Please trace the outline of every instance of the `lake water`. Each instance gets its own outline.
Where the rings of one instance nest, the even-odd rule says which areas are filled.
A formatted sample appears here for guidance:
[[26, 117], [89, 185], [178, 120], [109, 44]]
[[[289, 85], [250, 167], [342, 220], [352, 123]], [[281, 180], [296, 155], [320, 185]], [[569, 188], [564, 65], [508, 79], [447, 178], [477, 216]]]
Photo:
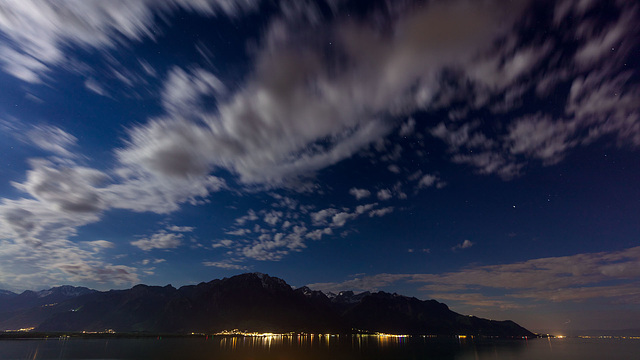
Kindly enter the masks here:
[[315, 336], [237, 337], [113, 339], [85, 339], [79, 338], [51, 339], [0, 340], [0, 359], [54, 359], [167, 360], [171, 359], [190, 360], [320, 360], [359, 359], [396, 360], [408, 359], [451, 360], [481, 360], [485, 359], [502, 360], [512, 359], [551, 360], [587, 360], [592, 359], [623, 360], [640, 359], [640, 340], [626, 339], [591, 339], [573, 338], [559, 339], [499, 340], [495, 341], [472, 339], [406, 337], [402, 338], [370, 336]]

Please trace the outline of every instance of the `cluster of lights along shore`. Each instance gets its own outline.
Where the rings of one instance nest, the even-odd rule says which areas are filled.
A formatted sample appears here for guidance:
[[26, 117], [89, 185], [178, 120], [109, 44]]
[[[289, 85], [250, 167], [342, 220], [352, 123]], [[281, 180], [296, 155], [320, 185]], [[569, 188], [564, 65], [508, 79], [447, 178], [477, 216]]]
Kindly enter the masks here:
[[[301, 332], [300, 333], [294, 332], [283, 333], [259, 332], [241, 331], [237, 329], [232, 330], [224, 330], [211, 335], [218, 336], [245, 337], [267, 338], [284, 337], [304, 337], [324, 339], [328, 340], [332, 338], [338, 338], [341, 336], [349, 336], [370, 337], [386, 339], [393, 338], [399, 339], [412, 337], [431, 338], [436, 338], [442, 335], [428, 334], [415, 335], [403, 334], [393, 334], [378, 332], [359, 332], [348, 334], [342, 334], [320, 333], [317, 334]], [[483, 336], [460, 334], [451, 336], [461, 339], [474, 338]], [[195, 335], [208, 336], [208, 334], [192, 332], [191, 335]], [[552, 335], [548, 335], [545, 337], [555, 337]], [[530, 338], [525, 336], [524, 335], [523, 339]]]
[[[256, 337], [273, 337], [296, 336], [325, 337], [339, 337], [341, 334], [320, 334], [288, 332], [289, 333], [275, 333], [267, 332], [263, 333], [257, 332], [242, 331], [235, 329], [230, 331], [226, 330], [212, 334], [219, 336], [233, 336]], [[377, 332], [370, 334], [356, 334], [359, 335], [369, 336], [388, 337], [392, 337], [401, 338], [408, 337], [411, 335], [397, 334], [390, 334], [384, 333]], [[192, 335], [205, 335], [207, 334], [193, 332]], [[433, 335], [424, 335], [427, 336], [435, 336]]]
[[[372, 333], [339, 334], [321, 333], [317, 334], [300, 332], [277, 333], [269, 332], [253, 332], [246, 330], [242, 331], [235, 329], [233, 330], [224, 330], [216, 333], [210, 334], [198, 332], [191, 332], [190, 336], [204, 336], [208, 339], [210, 336], [225, 337], [243, 337], [265, 339], [269, 340], [287, 338], [308, 338], [312, 339], [316, 338], [320, 341], [324, 341], [328, 343], [332, 338], [340, 338], [340, 336], [346, 336], [369, 337], [380, 339], [400, 339], [416, 337], [423, 338], [438, 338], [442, 335], [425, 334], [419, 335], [397, 334], [391, 334], [378, 332]], [[590, 339], [621, 339], [640, 340], [640, 336], [618, 336], [601, 335], [597, 336], [576, 336], [577, 338]], [[103, 331], [83, 331], [79, 333], [61, 335], [60, 338], [68, 338], [76, 334], [116, 334], [117, 332], [112, 329], [108, 329]], [[31, 332], [35, 329], [31, 327], [12, 330], [4, 330], [3, 333]], [[483, 336], [471, 335], [460, 335], [452, 335], [452, 337], [462, 340], [466, 339], [483, 338]], [[537, 334], [539, 335], [536, 337], [562, 339], [567, 339], [566, 335]], [[527, 339], [530, 337], [524, 336], [523, 339]], [[157, 339], [161, 339], [160, 335]]]

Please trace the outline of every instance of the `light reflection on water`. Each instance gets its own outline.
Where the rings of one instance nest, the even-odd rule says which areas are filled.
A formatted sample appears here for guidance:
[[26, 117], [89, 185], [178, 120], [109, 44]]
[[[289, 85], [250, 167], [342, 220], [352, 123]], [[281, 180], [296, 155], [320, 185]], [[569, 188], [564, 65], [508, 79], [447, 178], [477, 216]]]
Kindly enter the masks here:
[[399, 337], [364, 335], [310, 335], [277, 335], [248, 337], [236, 336], [218, 336], [203, 338], [85, 339], [75, 338], [63, 339], [0, 340], [0, 359], [19, 359], [42, 360], [64, 359], [161, 360], [177, 359], [184, 360], [318, 360], [365, 359], [388, 360], [419, 359], [444, 360], [574, 360], [604, 359], [619, 360], [636, 359], [640, 351], [640, 340], [590, 339], [538, 339], [513, 341], [445, 338]]
[[273, 334], [275, 335], [255, 336], [220, 336], [220, 348], [227, 350], [234, 350], [239, 347], [246, 348], [255, 348], [270, 349], [272, 346], [277, 348], [288, 347], [312, 348], [319, 347], [342, 346], [346, 339], [351, 342], [352, 348], [357, 349], [374, 346], [381, 347], [401, 345], [407, 342], [409, 338], [408, 336], [361, 335], [320, 334], [285, 335]]

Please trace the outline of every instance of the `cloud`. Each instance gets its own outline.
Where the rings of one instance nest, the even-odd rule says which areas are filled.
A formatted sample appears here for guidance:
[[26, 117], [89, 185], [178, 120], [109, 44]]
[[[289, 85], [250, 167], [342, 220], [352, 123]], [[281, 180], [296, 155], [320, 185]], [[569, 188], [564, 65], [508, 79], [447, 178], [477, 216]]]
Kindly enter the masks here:
[[372, 193], [368, 190], [364, 189], [359, 189], [354, 187], [349, 190], [349, 193], [352, 195], [358, 200], [369, 197], [371, 194]]
[[636, 304], [640, 303], [640, 283], [628, 283], [630, 284], [599, 286], [577, 287], [543, 290], [539, 290], [525, 291], [511, 296], [520, 299], [529, 299], [536, 300], [547, 299], [554, 302], [582, 302], [589, 299], [599, 298], [606, 299], [613, 302], [620, 303]]
[[[99, 214], [92, 211], [69, 211], [78, 209], [73, 206], [69, 209], [60, 206], [58, 201], [41, 201], [29, 199], [23, 199], [15, 200], [3, 199], [0, 205], [0, 239], [6, 239], [19, 246], [33, 246], [35, 250], [41, 250], [40, 246], [50, 242], [55, 242], [76, 235], [76, 229], [80, 226], [88, 224], [99, 220]], [[59, 198], [51, 196], [55, 200]]]
[[502, 148], [496, 140], [489, 138], [479, 130], [479, 122], [472, 122], [463, 124], [457, 128], [453, 127], [449, 128], [442, 122], [430, 131], [432, 135], [442, 140], [449, 145], [449, 152], [453, 153], [452, 161], [456, 163], [467, 164], [474, 166], [480, 174], [497, 174], [506, 179], [510, 179], [520, 174], [520, 170], [523, 165], [517, 162], [511, 154], [502, 152]]
[[401, 172], [400, 167], [394, 164], [392, 164], [387, 167], [387, 169], [391, 172], [397, 174]]
[[347, 221], [350, 220], [354, 219], [358, 215], [354, 213], [343, 212], [339, 212], [332, 216], [332, 221], [331, 225], [335, 227], [340, 227], [344, 226]]
[[373, 210], [370, 212], [369, 213], [369, 217], [375, 217], [373, 216], [382, 217], [393, 212], [394, 211], [394, 207], [386, 207], [384, 208]]
[[462, 249], [466, 249], [471, 247], [476, 243], [474, 243], [467, 239], [465, 239], [462, 243], [452, 247], [453, 252], [454, 251]]
[[10, 117], [10, 121], [0, 120], [0, 131], [6, 132], [17, 140], [30, 146], [36, 147], [47, 152], [51, 155], [67, 159], [77, 159], [79, 156], [73, 151], [76, 149], [78, 139], [71, 134], [57, 126], [40, 124], [38, 125], [30, 125], [23, 123], [17, 118]]
[[371, 203], [369, 204], [359, 205], [355, 208], [354, 215], [359, 215], [363, 214], [379, 205], [377, 204], [379, 203]]
[[250, 221], [254, 221], [258, 219], [258, 217], [253, 209], [249, 209], [246, 215], [240, 217], [235, 220], [235, 224], [243, 226], [246, 222]]
[[0, 273], [4, 283], [9, 283], [19, 287], [48, 286], [52, 284], [73, 281], [95, 281], [99, 283], [119, 285], [138, 281], [138, 276], [135, 268], [108, 263], [101, 259], [102, 250], [114, 246], [111, 242], [100, 240], [76, 243], [66, 240], [76, 235], [78, 227], [98, 221], [104, 204], [98, 193], [100, 189], [93, 186], [104, 180], [104, 173], [81, 167], [59, 167], [50, 162], [41, 160], [31, 162], [34, 169], [29, 171], [25, 183], [14, 183], [15, 187], [33, 197], [32, 199], [23, 198], [16, 200], [4, 199], [0, 200]]
[[311, 219], [314, 226], [325, 225], [327, 222], [327, 218], [331, 218], [339, 212], [337, 209], [331, 208], [327, 208], [310, 214]]
[[104, 96], [108, 96], [107, 92], [104, 88], [99, 82], [92, 78], [88, 78], [85, 82], [84, 84], [87, 89], [99, 95]]
[[380, 161], [387, 162], [394, 162], [399, 161], [402, 157], [403, 148], [400, 144], [395, 144], [391, 150], [386, 147], [392, 143], [388, 140], [380, 140], [375, 143], [375, 148], [379, 153], [387, 152], [379, 158]]
[[[271, 205], [274, 207], [279, 208], [285, 208], [291, 210], [295, 210], [298, 208], [299, 202], [291, 197], [278, 195], [280, 194], [271, 193], [270, 195], [274, 197], [277, 201], [277, 203]], [[306, 208], [300, 207], [299, 211], [306, 213]]]
[[195, 229], [194, 227], [184, 226], [179, 226], [173, 225], [168, 227], [167, 226], [167, 230], [174, 232], [191, 232]]
[[220, 240], [213, 244], [212, 247], [215, 248], [219, 248], [223, 247], [226, 248], [233, 247], [231, 246], [235, 243], [234, 242], [233, 240], [223, 239], [225, 240]]
[[221, 12], [234, 16], [243, 10], [249, 10], [257, 6], [257, 1], [245, 0], [220, 0], [202, 1], [170, 0], [160, 1], [146, 0], [133, 2], [122, 0], [104, 2], [91, 0], [79, 2], [70, 0], [47, 2], [28, 0], [10, 0], [0, 3], [0, 30], [8, 40], [0, 44], [0, 65], [5, 72], [25, 81], [33, 83], [41, 82], [45, 73], [55, 66], [67, 66], [68, 58], [65, 50], [69, 45], [100, 50], [106, 50], [130, 41], [140, 41], [146, 38], [154, 39], [157, 27], [155, 21], [161, 16], [179, 9], [209, 15]]
[[272, 210], [272, 211], [265, 213], [263, 221], [268, 224], [272, 226], [276, 226], [277, 223], [280, 222], [284, 212], [280, 211]]
[[87, 241], [83, 243], [89, 246], [90, 246], [95, 253], [99, 252], [104, 249], [111, 248], [115, 248], [115, 244], [112, 242], [104, 240], [95, 240], [93, 241]]
[[397, 195], [398, 199], [404, 200], [408, 198], [408, 196], [403, 190], [403, 184], [401, 181], [397, 181], [393, 188], [393, 192]]
[[415, 129], [416, 122], [414, 118], [409, 118], [406, 122], [401, 125], [399, 132], [398, 132], [400, 136], [406, 137], [411, 135], [414, 133]]
[[171, 233], [165, 231], [161, 231], [154, 234], [150, 237], [130, 242], [130, 244], [139, 248], [145, 251], [149, 251], [153, 249], [171, 249], [176, 248], [182, 245], [182, 241], [185, 235], [181, 234]]
[[353, 279], [339, 283], [315, 283], [306, 285], [310, 288], [316, 290], [320, 290], [324, 292], [338, 292], [347, 290], [360, 291], [377, 291], [385, 287], [393, 284], [399, 281], [410, 279], [412, 275], [400, 274], [377, 274], [379, 275], [358, 277]]
[[456, 129], [447, 127], [443, 121], [430, 131], [432, 135], [442, 140], [449, 145], [449, 151], [455, 152], [462, 146], [473, 149], [490, 149], [494, 146], [495, 142], [489, 139], [481, 132], [474, 132], [479, 126], [479, 122], [472, 122], [464, 123]]
[[224, 232], [227, 234], [230, 235], [239, 236], [243, 236], [251, 233], [251, 230], [242, 228], [243, 229], [238, 229], [231, 231]]
[[200, 103], [207, 97], [213, 97], [225, 94], [227, 90], [224, 84], [212, 73], [201, 68], [190, 69], [189, 72], [177, 67], [170, 70], [164, 85], [162, 96], [163, 107], [170, 113], [177, 116], [186, 116], [192, 114], [195, 109], [201, 108], [207, 104]]
[[317, 229], [306, 234], [305, 237], [309, 238], [313, 240], [319, 240], [321, 239], [323, 235], [330, 235], [334, 234], [332, 228], [328, 227], [327, 228], [321, 229]]
[[636, 280], [640, 274], [640, 246], [619, 251], [576, 254], [569, 256], [541, 258], [508, 264], [477, 266], [473, 266], [456, 271], [439, 274], [381, 274], [356, 278], [340, 283], [320, 283], [307, 286], [325, 291], [356, 290], [375, 290], [402, 281], [417, 284], [422, 284], [420, 289], [431, 296], [441, 299], [458, 301], [475, 306], [485, 306], [501, 308], [531, 306], [525, 300], [540, 302], [580, 302], [592, 299], [608, 299], [609, 301], [636, 304], [640, 303], [640, 285]]
[[377, 192], [377, 198], [380, 200], [388, 200], [392, 198], [392, 194], [390, 190], [388, 189], [382, 189]]
[[130, 140], [127, 148], [117, 150], [117, 156], [122, 163], [130, 167], [140, 167], [144, 171], [162, 177], [186, 178], [206, 176], [212, 169], [212, 165], [209, 159], [209, 154], [216, 150], [211, 142], [213, 134], [210, 128], [193, 124], [185, 120], [152, 120], [143, 127], [134, 128], [129, 131]]
[[[58, 238], [49, 232], [46, 237], [31, 241], [23, 237], [14, 241], [6, 240], [0, 240], [0, 281], [20, 290], [46, 287], [55, 284], [73, 282], [92, 282], [94, 287], [100, 285], [131, 285], [139, 281], [137, 269], [129, 266], [112, 264], [101, 259], [102, 249], [112, 247], [112, 243], [101, 240], [77, 244], [70, 241]], [[54, 233], [59, 233], [61, 229], [52, 229]], [[6, 225], [0, 221], [0, 230]], [[42, 222], [35, 226], [43, 226]], [[87, 245], [91, 250], [86, 250]]]
[[427, 175], [422, 176], [418, 182], [417, 188], [423, 188], [430, 187], [434, 185], [438, 179], [436, 175], [425, 174]]
[[599, 62], [602, 58], [606, 57], [617, 50], [620, 51], [620, 48], [628, 46], [631, 41], [625, 37], [629, 34], [629, 30], [633, 28], [638, 9], [634, 7], [628, 11], [622, 12], [618, 21], [604, 29], [598, 29], [601, 31], [595, 31], [594, 27], [585, 26], [581, 27], [578, 35], [587, 40], [575, 53], [575, 60], [577, 64], [584, 66]]
[[11, 183], [14, 187], [31, 195], [41, 202], [59, 210], [77, 213], [88, 212], [98, 212], [106, 206], [96, 186], [106, 181], [107, 175], [91, 168], [58, 166], [48, 161], [42, 160], [31, 160], [32, 169], [27, 172], [27, 180], [23, 183]]
[[479, 293], [433, 293], [432, 297], [441, 301], [462, 303], [464, 304], [473, 306], [477, 308], [487, 308], [503, 310], [520, 309], [530, 307], [526, 305], [520, 304], [512, 300], [501, 297], [489, 296]]
[[83, 263], [71, 264], [64, 264], [59, 266], [60, 270], [69, 275], [68, 279], [75, 282], [92, 281], [100, 283], [111, 282], [119, 285], [124, 284], [132, 284], [139, 281], [135, 268], [129, 266], [117, 265], [92, 266], [89, 264], [82, 262]]
[[452, 158], [455, 163], [468, 164], [474, 166], [480, 174], [496, 174], [506, 180], [509, 180], [521, 174], [521, 170], [524, 165], [519, 163], [513, 162], [500, 153], [488, 151], [486, 152], [479, 153], [472, 155], [457, 155]]
[[[640, 248], [635, 247], [621, 251], [579, 254], [570, 256], [535, 259], [519, 263], [501, 265], [481, 266], [450, 273], [439, 275], [429, 279], [430, 285], [425, 286], [425, 290], [432, 291], [437, 291], [440, 286], [457, 286], [463, 289], [474, 287], [492, 288], [507, 290], [509, 296], [520, 298], [524, 297], [539, 300], [566, 301], [576, 301], [609, 296], [603, 292], [598, 293], [597, 289], [612, 286], [606, 282], [613, 281], [619, 285], [623, 285], [624, 294], [618, 292], [618, 297], [630, 296], [638, 291], [637, 285], [633, 280], [640, 272], [638, 261], [640, 257]], [[555, 297], [545, 297], [555, 291], [563, 296]], [[509, 294], [513, 289], [517, 290], [513, 294]]]
[[130, 210], [138, 212], [152, 212], [160, 214], [166, 214], [178, 210], [181, 204], [186, 203], [195, 205], [205, 202], [210, 193], [219, 191], [227, 187], [224, 179], [213, 176], [203, 176], [188, 178], [164, 177], [149, 173], [136, 168], [120, 168], [115, 171], [119, 181], [100, 189], [100, 195], [110, 207]]
[[524, 154], [531, 158], [538, 158], [548, 165], [557, 163], [562, 159], [567, 149], [575, 146], [576, 142], [570, 139], [574, 134], [576, 127], [575, 122], [569, 122], [553, 121], [547, 116], [542, 116], [539, 114], [534, 114], [536, 115], [523, 117], [518, 119], [510, 126], [508, 135], [506, 137], [510, 152], [515, 155]]
[[637, 121], [640, 117], [640, 110], [634, 100], [640, 95], [638, 88], [628, 86], [631, 74], [627, 72], [614, 75], [611, 70], [606, 68], [599, 71], [592, 71], [588, 76], [576, 78], [571, 85], [569, 97], [565, 111], [568, 115], [573, 115], [583, 133], [588, 128], [587, 134], [581, 139], [583, 144], [589, 144], [603, 136], [612, 135], [618, 139], [618, 145], [640, 146], [640, 126]]
[[202, 263], [204, 266], [211, 267], [215, 267], [228, 270], [248, 270], [251, 269], [247, 266], [236, 264], [235, 264], [231, 261], [207, 261]]
[[77, 144], [77, 138], [61, 129], [57, 127], [43, 125], [45, 126], [35, 126], [30, 130], [28, 131], [26, 135], [29, 141], [34, 145], [42, 149], [61, 156], [71, 158], [76, 156], [69, 150]]
[[498, 52], [481, 60], [469, 68], [468, 73], [470, 79], [477, 81], [481, 86], [492, 90], [498, 92], [508, 89], [516, 89], [518, 86], [518, 80], [523, 76], [532, 72], [551, 50], [552, 43], [550, 39], [546, 43], [520, 47], [517, 49], [507, 47], [503, 49], [504, 53]]

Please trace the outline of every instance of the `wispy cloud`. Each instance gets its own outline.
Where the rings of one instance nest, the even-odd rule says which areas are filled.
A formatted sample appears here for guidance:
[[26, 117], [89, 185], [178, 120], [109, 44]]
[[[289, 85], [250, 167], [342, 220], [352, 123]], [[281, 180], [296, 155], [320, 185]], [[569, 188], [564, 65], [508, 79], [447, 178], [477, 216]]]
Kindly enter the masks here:
[[167, 230], [175, 232], [191, 232], [195, 229], [194, 227], [186, 226], [180, 226], [172, 225], [168, 227], [167, 226]]
[[369, 217], [374, 217], [374, 216], [378, 217], [382, 217], [393, 212], [394, 211], [394, 207], [387, 207], [383, 208], [370, 211], [369, 213]]
[[104, 87], [99, 82], [92, 78], [86, 79], [84, 84], [87, 89], [99, 95], [104, 96], [108, 96], [108, 94]]
[[349, 193], [355, 197], [358, 200], [369, 197], [371, 194], [371, 192], [370, 191], [365, 189], [351, 188], [349, 191]]
[[228, 270], [247, 270], [251, 269], [247, 266], [236, 264], [231, 261], [226, 260], [224, 261], [209, 261], [203, 262], [203, 265], [209, 267], [215, 267]]
[[156, 16], [179, 9], [211, 15], [220, 12], [232, 15], [254, 7], [258, 1], [246, 0], [207, 0], [194, 2], [182, 0], [150, 1], [146, 0], [133, 2], [120, 0], [104, 2], [100, 1], [85, 1], [79, 2], [63, 0], [53, 2], [45, 1], [23, 0], [15, 1], [11, 0], [0, 3], [0, 30], [10, 41], [5, 41], [0, 44], [0, 66], [8, 73], [24, 81], [35, 83], [41, 82], [44, 76], [52, 67], [63, 66], [68, 62], [65, 49], [69, 44], [101, 50], [110, 48], [127, 41], [139, 41], [145, 38], [155, 38], [154, 32]]
[[466, 249], [471, 247], [476, 244], [467, 239], [465, 239], [462, 243], [458, 244], [451, 249], [454, 251], [464, 249]]
[[328, 291], [355, 290], [376, 290], [401, 282], [417, 284], [425, 295], [445, 300], [459, 301], [468, 305], [504, 308], [512, 308], [533, 305], [525, 301], [579, 302], [594, 299], [606, 299], [610, 301], [636, 304], [640, 302], [640, 285], [636, 280], [640, 274], [640, 246], [620, 251], [578, 254], [569, 256], [542, 258], [508, 264], [469, 267], [458, 271], [439, 274], [382, 274], [360, 277], [340, 283], [319, 283], [307, 285], [312, 288]]
[[383, 201], [391, 199], [393, 196], [390, 190], [388, 189], [381, 189], [376, 194], [378, 199]]
[[170, 233], [162, 231], [152, 235], [151, 237], [139, 239], [131, 242], [131, 245], [135, 246], [145, 251], [148, 251], [154, 249], [171, 249], [176, 248], [182, 245], [183, 234]]
[[75, 154], [70, 150], [77, 144], [77, 138], [63, 130], [54, 126], [40, 125], [42, 126], [35, 126], [27, 132], [27, 137], [29, 141], [36, 146], [42, 149], [64, 157], [75, 157]]

